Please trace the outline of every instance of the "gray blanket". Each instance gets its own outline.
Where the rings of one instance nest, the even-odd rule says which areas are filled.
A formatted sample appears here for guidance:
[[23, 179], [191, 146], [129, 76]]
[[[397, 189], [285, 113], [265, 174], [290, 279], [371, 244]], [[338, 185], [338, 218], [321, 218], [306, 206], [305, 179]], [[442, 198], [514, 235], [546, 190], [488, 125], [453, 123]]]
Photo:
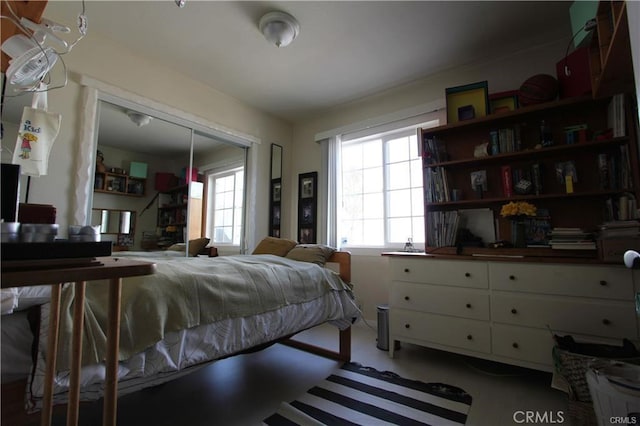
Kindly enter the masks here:
[[[311, 263], [300, 262], [272, 255], [239, 255], [211, 258], [143, 258], [157, 263], [157, 272], [153, 275], [123, 279], [119, 359], [124, 360], [163, 339], [166, 333], [205, 324], [211, 324], [221, 319], [244, 317], [279, 309], [285, 306], [311, 301], [331, 291], [345, 290], [349, 288], [335, 272]], [[85, 322], [83, 338], [83, 365], [99, 363], [105, 359], [106, 345], [108, 287], [104, 281], [87, 282], [85, 309]], [[67, 370], [70, 363], [69, 347], [71, 342], [74, 289], [70, 284], [63, 288], [62, 297], [58, 370]]]

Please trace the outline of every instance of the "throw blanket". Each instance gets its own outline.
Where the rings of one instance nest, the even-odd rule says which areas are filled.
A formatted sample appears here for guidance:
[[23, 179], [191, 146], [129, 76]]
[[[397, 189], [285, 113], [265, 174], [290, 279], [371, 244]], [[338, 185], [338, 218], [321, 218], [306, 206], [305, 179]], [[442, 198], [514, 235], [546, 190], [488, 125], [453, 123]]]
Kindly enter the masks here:
[[[296, 261], [272, 255], [239, 255], [211, 258], [190, 258], [182, 257], [160, 258], [143, 258], [157, 263], [157, 272], [153, 275], [123, 279], [122, 293], [121, 330], [119, 359], [124, 360], [163, 339], [166, 333], [205, 324], [210, 324], [223, 319], [242, 317], [279, 309], [284, 306], [313, 300], [331, 291], [349, 288], [335, 272], [315, 264]], [[105, 360], [108, 298], [108, 287], [105, 282], [89, 282], [86, 288], [85, 319], [82, 365], [96, 364]], [[62, 294], [60, 334], [60, 349], [58, 355], [58, 371], [69, 369], [70, 355], [68, 349], [71, 341], [74, 292], [73, 285], [65, 285]]]

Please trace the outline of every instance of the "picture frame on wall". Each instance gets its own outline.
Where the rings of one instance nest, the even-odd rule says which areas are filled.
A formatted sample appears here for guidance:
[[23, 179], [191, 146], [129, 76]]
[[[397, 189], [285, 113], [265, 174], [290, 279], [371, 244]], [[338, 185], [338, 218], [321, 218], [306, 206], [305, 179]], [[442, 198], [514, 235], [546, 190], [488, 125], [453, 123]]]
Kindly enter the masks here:
[[281, 216], [281, 208], [282, 186], [281, 178], [276, 178], [271, 180], [270, 187], [270, 198], [269, 221], [269, 236], [280, 238]]
[[298, 241], [302, 244], [317, 244], [317, 172], [310, 172], [308, 173], [299, 174], [298, 207]]

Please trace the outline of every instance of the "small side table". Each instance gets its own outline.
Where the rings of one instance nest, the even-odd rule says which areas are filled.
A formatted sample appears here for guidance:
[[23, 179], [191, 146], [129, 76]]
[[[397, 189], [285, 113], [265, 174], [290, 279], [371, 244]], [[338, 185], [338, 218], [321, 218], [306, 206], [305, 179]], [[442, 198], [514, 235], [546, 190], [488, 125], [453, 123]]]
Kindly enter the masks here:
[[154, 274], [156, 267], [155, 263], [127, 259], [108, 257], [101, 257], [93, 259], [64, 259], [64, 261], [22, 261], [2, 262], [1, 287], [5, 288], [48, 284], [52, 286], [51, 299], [51, 309], [47, 347], [43, 404], [41, 415], [41, 426], [47, 426], [51, 424], [53, 400], [53, 383], [55, 375], [60, 311], [60, 299], [62, 283], [74, 281], [76, 296], [74, 307], [72, 343], [72, 357], [70, 369], [69, 403], [67, 409], [67, 426], [77, 425], [79, 414], [80, 374], [82, 349], [82, 334], [84, 315], [84, 305], [86, 281], [109, 279], [109, 287], [107, 344], [106, 365], [107, 363], [104, 402], [103, 425], [115, 426], [117, 417], [117, 384], [120, 320], [122, 278], [128, 277]]

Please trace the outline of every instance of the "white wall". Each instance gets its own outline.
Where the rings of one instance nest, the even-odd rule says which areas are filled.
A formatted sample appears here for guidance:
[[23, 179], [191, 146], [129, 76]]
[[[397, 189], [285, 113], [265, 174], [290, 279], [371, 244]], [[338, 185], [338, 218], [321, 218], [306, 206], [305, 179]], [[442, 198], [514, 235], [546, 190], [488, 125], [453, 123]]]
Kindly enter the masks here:
[[[318, 133], [425, 104], [441, 101], [444, 106], [445, 88], [487, 80], [489, 87], [489, 93], [518, 89], [528, 77], [540, 73], [555, 75], [555, 65], [564, 55], [570, 34], [567, 39], [517, 52], [507, 56], [469, 65], [444, 72], [361, 100], [337, 107], [312, 119], [295, 125], [293, 135], [293, 156], [290, 185], [297, 195], [297, 174], [320, 170], [320, 148], [313, 137]], [[361, 252], [354, 251], [352, 258], [352, 276], [357, 297], [362, 306], [365, 318], [375, 321], [377, 305], [389, 303], [389, 283], [388, 258], [380, 255], [383, 250], [376, 251], [368, 250]], [[290, 235], [296, 235], [296, 197], [292, 196], [289, 205], [289, 213], [292, 220], [287, 223], [291, 226]]]
[[[266, 237], [268, 226], [268, 182], [270, 159], [270, 144], [274, 142], [284, 146], [285, 152], [291, 149], [291, 125], [283, 121], [247, 105], [211, 87], [190, 79], [160, 63], [151, 62], [128, 50], [126, 46], [117, 44], [95, 32], [90, 32], [64, 59], [69, 73], [69, 81], [65, 88], [49, 91], [49, 110], [62, 113], [62, 126], [51, 152], [48, 177], [32, 178], [29, 202], [54, 205], [57, 209], [57, 220], [65, 237], [67, 225], [73, 220], [72, 192], [75, 153], [80, 144], [92, 142], [80, 140], [79, 120], [82, 109], [80, 101], [81, 87], [78, 82], [82, 74], [204, 119], [230, 129], [259, 138], [262, 142], [255, 147], [257, 160], [256, 181], [265, 188], [258, 187], [256, 192], [255, 211], [251, 212], [255, 220], [256, 238]], [[47, 8], [47, 17], [55, 21], [68, 22], [70, 16], [59, 16], [56, 12], [55, 2], [50, 2]], [[14, 141], [7, 137], [3, 144], [13, 147]], [[59, 75], [54, 77], [55, 81], [61, 81]]]

